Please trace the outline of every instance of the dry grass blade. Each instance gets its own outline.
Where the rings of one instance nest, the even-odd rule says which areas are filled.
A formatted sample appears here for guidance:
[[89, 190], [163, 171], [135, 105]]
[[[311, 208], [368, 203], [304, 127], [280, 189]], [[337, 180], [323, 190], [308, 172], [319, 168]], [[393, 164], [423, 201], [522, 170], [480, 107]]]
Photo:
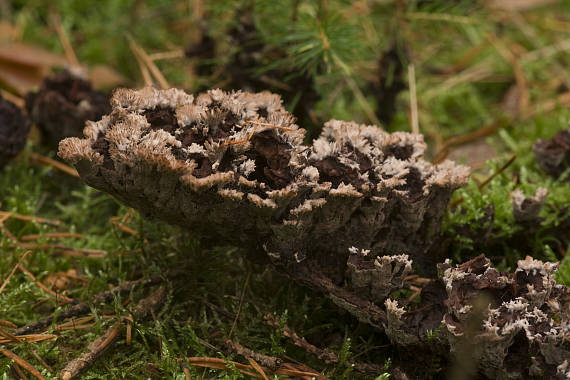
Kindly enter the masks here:
[[245, 365], [241, 363], [232, 361], [226, 361], [222, 359], [218, 358], [208, 357], [189, 357], [188, 360], [189, 364], [193, 366], [211, 368], [229, 371], [231, 369], [227, 363], [228, 363], [235, 367], [239, 371], [243, 374], [259, 379], [263, 379], [263, 377], [256, 372], [253, 372], [254, 369], [249, 365]]
[[10, 273], [0, 286], [0, 294], [1, 294], [16, 271], [20, 265], [27, 256], [27, 255], [31, 253], [31, 251], [26, 251], [20, 258]]
[[129, 43], [133, 52], [142, 62], [150, 71], [154, 77], [157, 81], [161, 89], [168, 89], [171, 87], [162, 74], [154, 62], [144, 50], [144, 49], [137, 44], [132, 38], [129, 38]]
[[243, 303], [245, 297], [245, 293], [251, 276], [251, 271], [249, 271], [243, 287], [241, 295], [237, 313], [232, 325], [232, 326], [228, 335], [228, 339], [230, 339], [235, 328], [237, 324], [238, 319], [242, 309]]
[[132, 43], [129, 43], [130, 48], [134, 55], [141, 73], [144, 82], [146, 86], [154, 86], [154, 84], [150, 72], [147, 67], [139, 56], [137, 51], [135, 47]]
[[12, 328], [14, 329], [17, 328], [17, 325], [9, 321], [0, 319], [0, 326], [2, 326]]
[[35, 368], [29, 363], [11, 351], [5, 348], [0, 348], [0, 353], [1, 353], [5, 356], [11, 359], [20, 366], [25, 369], [31, 374], [38, 379], [42, 380], [46, 380], [45, 379], [37, 369]]
[[310, 378], [316, 378], [326, 380], [327, 378], [319, 373], [303, 371], [301, 370], [285, 368], [279, 368], [275, 373], [279, 375], [292, 376], [299, 377], [306, 376]]
[[56, 13], [52, 13], [51, 18], [51, 22], [57, 34], [64, 51], [66, 58], [70, 65], [75, 66], [79, 66], [79, 62], [67, 34], [63, 28], [61, 24], [61, 20], [60, 15]]
[[457, 23], [466, 24], [476, 24], [481, 22], [474, 18], [467, 17], [463, 16], [458, 16], [450, 14], [438, 13], [416, 12], [409, 12], [405, 14], [405, 18], [412, 20], [438, 21]]
[[151, 54], [150, 53], [149, 57], [152, 61], [161, 60], [165, 60], [185, 57], [184, 50], [180, 49], [179, 50], [175, 50], [166, 52], [162, 52]]
[[418, 110], [416, 89], [415, 68], [414, 64], [408, 64], [408, 77], [409, 81], [410, 101], [411, 123], [411, 131], [415, 134], [419, 134]]
[[52, 159], [33, 152], [29, 154], [29, 158], [30, 162], [39, 164], [43, 166], [50, 167], [54, 168], [72, 176], [79, 178], [79, 175], [75, 169], [65, 164], [53, 159]]
[[0, 93], [4, 99], [5, 99], [17, 105], [18, 107], [23, 109], [25, 106], [25, 101], [23, 98], [13, 94], [7, 91], [3, 90], [0, 89]]
[[77, 257], [104, 258], [107, 254], [107, 252], [103, 250], [87, 249], [76, 249], [71, 247], [53, 244], [21, 243], [19, 242], [8, 245], [14, 247], [16, 246], [27, 249], [37, 249], [48, 250], [52, 249], [64, 256]]
[[1, 328], [0, 329], [0, 335], [6, 338], [4, 339], [0, 338], [0, 340], [5, 340], [6, 342], [19, 343], [23, 341], [19, 338]]

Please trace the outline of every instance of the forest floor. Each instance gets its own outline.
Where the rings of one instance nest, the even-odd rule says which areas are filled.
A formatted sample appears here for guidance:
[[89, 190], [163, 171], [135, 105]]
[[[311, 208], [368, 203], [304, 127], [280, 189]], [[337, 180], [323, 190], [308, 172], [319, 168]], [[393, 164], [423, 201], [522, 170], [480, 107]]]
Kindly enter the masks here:
[[[555, 179], [541, 171], [531, 149], [537, 139], [548, 139], [567, 127], [570, 116], [570, 4], [564, 1], [526, 1], [526, 8], [516, 2], [433, 2], [388, 1], [372, 5], [365, 1], [328, 4], [350, 23], [361, 22], [366, 41], [362, 60], [339, 50], [329, 72], [308, 73], [313, 87], [296, 93], [289, 79], [264, 76], [258, 72], [230, 72], [236, 52], [223, 54], [225, 46], [236, 42], [220, 37], [236, 25], [220, 15], [220, 25], [210, 23], [212, 38], [220, 42], [206, 68], [191, 49], [205, 41], [196, 19], [215, 19], [222, 13], [238, 12], [241, 6], [223, 0], [207, 6], [200, 1], [130, 2], [99, 1], [97, 5], [69, 5], [72, 1], [0, 1], [6, 12], [0, 23], [0, 46], [10, 46], [0, 56], [0, 83], [4, 97], [23, 107], [25, 92], [39, 85], [50, 65], [25, 66], [25, 46], [56, 55], [71, 65], [80, 63], [88, 67], [95, 87], [108, 90], [118, 85], [137, 87], [147, 84], [178, 87], [194, 93], [209, 88], [258, 87], [258, 82], [242, 84], [235, 77], [258, 75], [275, 92], [282, 87], [286, 107], [299, 116], [299, 123], [313, 138], [324, 121], [335, 118], [383, 125], [388, 131], [420, 131], [429, 143], [429, 160], [439, 162], [447, 157], [473, 167], [470, 185], [456, 192], [443, 227], [449, 257], [458, 263], [484, 252], [500, 270], [512, 269], [527, 254], [542, 260], [563, 261], [558, 280], [570, 286], [570, 246], [558, 227], [569, 221], [570, 170]], [[375, 379], [400, 378], [404, 372], [411, 378], [444, 378], [454, 364], [446, 355], [419, 356], [390, 344], [386, 336], [340, 310], [322, 294], [311, 292], [272, 269], [244, 260], [243, 252], [233, 247], [204, 247], [192, 232], [144, 219], [135, 211], [84, 184], [73, 169], [58, 161], [55, 147], [43, 145], [35, 128], [24, 151], [9, 165], [0, 170], [0, 377], [53, 378], [64, 369], [85, 365], [82, 379], [134, 379], [153, 378], [198, 379], [282, 378]], [[532, 196], [540, 186], [550, 191], [538, 227], [529, 232], [513, 221], [511, 194], [517, 188]], [[274, 26], [266, 1], [260, 1], [253, 12], [253, 21], [267, 44], [284, 44], [272, 39]], [[19, 85], [5, 67], [15, 64], [25, 68], [26, 84]], [[26, 340], [11, 334], [23, 326], [32, 326]], [[303, 55], [293, 49], [290, 53], [303, 65]], [[299, 99], [310, 103], [310, 108], [300, 109]], [[330, 45], [340, 44], [331, 30]], [[73, 360], [89, 353], [82, 365]], [[302, 98], [311, 91], [318, 101]], [[376, 65], [391, 68], [378, 74]], [[326, 51], [317, 58], [328, 63]], [[523, 236], [525, 244], [510, 244]], [[489, 225], [489, 204], [494, 212]], [[279, 75], [282, 66], [269, 73]]]

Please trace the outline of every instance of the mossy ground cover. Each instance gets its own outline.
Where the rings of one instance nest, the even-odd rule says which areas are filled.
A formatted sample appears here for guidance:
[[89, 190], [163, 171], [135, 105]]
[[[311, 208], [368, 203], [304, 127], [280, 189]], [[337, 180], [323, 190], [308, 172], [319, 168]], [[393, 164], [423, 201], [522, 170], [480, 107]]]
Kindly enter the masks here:
[[[456, 193], [444, 224], [443, 254], [458, 262], [485, 252], [500, 269], [510, 269], [527, 254], [543, 260], [562, 261], [558, 281], [570, 285], [570, 259], [568, 241], [570, 202], [569, 170], [556, 180], [539, 170], [531, 148], [537, 138], [548, 139], [569, 124], [570, 58], [568, 51], [570, 3], [563, 1], [544, 6], [512, 11], [497, 9], [478, 1], [440, 2], [406, 1], [384, 2], [300, 1], [293, 2], [175, 1], [76, 2], [35, 0], [7, 2], [6, 21], [17, 27], [19, 40], [60, 53], [64, 50], [52, 23], [56, 14], [80, 62], [90, 65], [105, 63], [121, 73], [132, 87], [146, 83], [128, 41], [134, 41], [148, 53], [173, 53], [154, 62], [169, 84], [193, 92], [215, 87], [283, 92], [287, 108], [299, 116], [299, 124], [316, 137], [320, 125], [331, 117], [380, 124], [389, 131], [411, 130], [410, 83], [416, 84], [418, 125], [430, 146], [430, 159], [438, 160], [447, 154], [474, 167], [471, 183]], [[34, 164], [31, 155], [57, 156], [34, 139], [18, 159], [0, 171], [1, 257], [0, 328], [9, 333], [11, 324], [20, 327], [71, 307], [62, 303], [62, 296], [82, 301], [127, 281], [162, 274], [167, 295], [164, 305], [149, 319], [132, 324], [132, 340], [127, 345], [124, 318], [151, 289], [137, 288], [105, 305], [94, 305], [89, 319], [65, 331], [55, 322], [45, 332], [58, 336], [41, 342], [13, 342], [0, 344], [30, 363], [49, 379], [109, 328], [121, 321], [122, 336], [112, 348], [83, 374], [81, 378], [248, 378], [230, 361], [246, 362], [223, 344], [229, 338], [250, 349], [334, 379], [387, 377], [400, 369], [419, 378], [444, 378], [453, 364], [437, 353], [409, 353], [391, 345], [385, 336], [339, 310], [324, 297], [295, 284], [265, 265], [243, 260], [242, 252], [234, 247], [203, 246], [192, 232], [148, 221], [110, 197], [53, 168]], [[536, 226], [532, 230], [514, 222], [510, 194], [517, 188], [532, 196], [539, 186], [550, 191]], [[263, 321], [267, 312], [316, 346], [334, 352], [341, 362], [331, 365], [291, 343], [281, 332]], [[222, 358], [229, 368], [224, 370], [190, 365], [188, 357]], [[348, 362], [374, 363], [386, 373], [368, 376], [354, 370]], [[3, 379], [14, 375], [14, 361], [2, 354], [0, 368]], [[43, 218], [56, 224], [17, 219], [18, 215]], [[36, 282], [19, 269], [11, 273], [18, 264], [36, 277]], [[477, 186], [495, 173], [499, 173], [483, 187]], [[50, 292], [38, 286], [37, 281], [48, 285]], [[516, 156], [507, 169], [499, 169]]]

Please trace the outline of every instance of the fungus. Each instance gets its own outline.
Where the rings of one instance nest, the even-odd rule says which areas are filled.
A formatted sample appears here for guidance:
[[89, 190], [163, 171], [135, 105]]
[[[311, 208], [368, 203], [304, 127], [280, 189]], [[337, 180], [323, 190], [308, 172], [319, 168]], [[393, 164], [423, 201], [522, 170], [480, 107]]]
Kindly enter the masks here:
[[30, 117], [40, 130], [44, 139], [50, 144], [56, 144], [64, 138], [73, 136], [78, 137], [82, 135], [82, 131], [86, 121], [91, 120], [98, 120], [104, 115], [110, 112], [109, 97], [103, 93], [93, 90], [90, 82], [67, 70], [63, 71], [45, 79], [37, 93], [29, 92], [26, 97], [26, 108]]
[[552, 138], [548, 140], [539, 140], [534, 144], [533, 149], [537, 163], [545, 172], [555, 177], [559, 177], [566, 169], [570, 167], [570, 128], [559, 132]]
[[[96, 122], [87, 122], [83, 138], [67, 138], [60, 143], [59, 155], [75, 166], [84, 182], [113, 196], [146, 216], [191, 229], [205, 241], [231, 243], [248, 249], [253, 260], [260, 251], [292, 278], [327, 295], [333, 302], [362, 321], [382, 330], [399, 345], [427, 345], [428, 331], [442, 331], [434, 347], [450, 347], [456, 352], [467, 331], [482, 347], [476, 354], [480, 370], [488, 376], [502, 376], [521, 353], [512, 342], [523, 342], [523, 349], [534, 361], [522, 369], [528, 372], [563, 373], [568, 370], [562, 359], [568, 352], [569, 289], [554, 283], [553, 273], [557, 265], [526, 258], [512, 276], [492, 269], [484, 255], [454, 267], [448, 263], [439, 265], [440, 278], [423, 287], [420, 303], [408, 305], [387, 297], [395, 290], [402, 288], [413, 264], [417, 270], [428, 270], [436, 261], [429, 253], [440, 234], [440, 224], [452, 192], [468, 180], [468, 169], [448, 161], [436, 166], [422, 159], [426, 147], [422, 136], [399, 132], [389, 134], [376, 127], [335, 120], [325, 123], [321, 136], [310, 145], [301, 144], [306, 131], [296, 126], [294, 117], [282, 108], [280, 96], [269, 93], [225, 92], [215, 89], [194, 97], [176, 89], [161, 91], [149, 87], [139, 90], [117, 90], [111, 100], [112, 112]], [[521, 213], [536, 213], [535, 207], [527, 208], [521, 200]], [[536, 204], [546, 195], [537, 193]]]
[[[513, 274], [502, 273], [492, 268], [488, 259], [481, 255], [458, 266], [451, 266], [448, 262], [439, 265], [445, 297], [431, 305], [432, 310], [444, 304], [445, 309], [441, 321], [444, 335], [450, 346], [451, 353], [456, 355], [458, 360], [471, 360], [477, 363], [479, 371], [489, 378], [527, 378], [538, 373], [554, 375], [568, 369], [563, 364], [570, 354], [570, 288], [554, 283], [554, 273], [559, 264], [541, 262], [530, 257], [519, 261], [517, 268]], [[426, 338], [414, 333], [413, 320], [419, 318], [411, 311], [405, 313], [395, 300], [386, 300], [388, 319], [386, 331], [393, 341], [405, 345], [426, 343]], [[463, 348], [466, 343], [471, 349]]]
[[[97, 122], [87, 122], [84, 139], [72, 138], [61, 141], [59, 155], [75, 165], [82, 178], [90, 185], [111, 194], [149, 217], [156, 218], [196, 231], [200, 236], [265, 251], [275, 264], [286, 267], [291, 275], [303, 261], [313, 263], [335, 283], [341, 283], [347, 274], [348, 249], [353, 246], [369, 250], [371, 263], [402, 251], [419, 266], [435, 261], [426, 254], [440, 232], [440, 222], [452, 192], [467, 181], [468, 169], [448, 162], [435, 166], [422, 159], [426, 147], [422, 136], [400, 132], [389, 134], [376, 127], [335, 120], [326, 123], [321, 136], [311, 146], [301, 145], [306, 132], [294, 123], [294, 117], [283, 108], [280, 97], [270, 93], [224, 92], [220, 90], [211, 90], [195, 97], [176, 89], [161, 91], [148, 87], [141, 90], [117, 90], [111, 100], [112, 112]], [[377, 290], [371, 290], [370, 297], [377, 298]]]
[[30, 128], [30, 122], [16, 105], [2, 98], [0, 93], [0, 168], [2, 168], [24, 148]]
[[546, 200], [548, 193], [547, 189], [541, 187], [537, 189], [535, 196], [525, 197], [523, 193], [519, 188], [512, 193], [513, 205], [513, 215], [516, 221], [523, 222], [535, 221], [538, 217], [542, 207]]

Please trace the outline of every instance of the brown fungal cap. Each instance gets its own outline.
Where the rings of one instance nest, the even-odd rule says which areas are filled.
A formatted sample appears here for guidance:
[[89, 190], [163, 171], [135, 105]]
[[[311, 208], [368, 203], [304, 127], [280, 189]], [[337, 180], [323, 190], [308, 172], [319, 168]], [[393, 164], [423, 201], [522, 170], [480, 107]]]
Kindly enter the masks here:
[[0, 96], [0, 168], [2, 168], [24, 148], [31, 125], [28, 119], [16, 105], [4, 99]]
[[30, 117], [40, 130], [43, 136], [49, 143], [56, 144], [64, 138], [73, 136], [78, 137], [82, 135], [82, 131], [86, 121], [91, 120], [98, 120], [104, 115], [111, 111], [108, 96], [98, 91], [93, 90], [90, 82], [67, 70], [62, 71], [45, 79], [37, 93], [30, 92], [26, 97], [26, 108]]

